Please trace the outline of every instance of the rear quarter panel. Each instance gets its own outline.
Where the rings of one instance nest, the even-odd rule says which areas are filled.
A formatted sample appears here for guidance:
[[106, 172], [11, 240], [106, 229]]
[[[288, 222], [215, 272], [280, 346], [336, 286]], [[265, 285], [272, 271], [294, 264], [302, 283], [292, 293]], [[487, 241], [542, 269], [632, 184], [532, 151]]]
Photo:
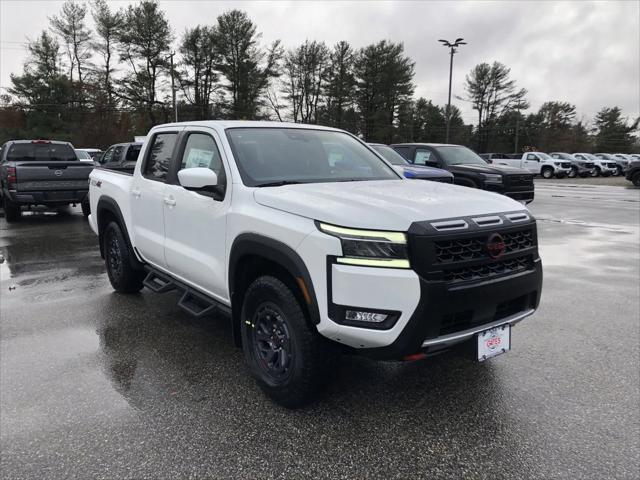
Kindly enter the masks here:
[[[101, 168], [95, 168], [90, 175], [90, 181], [89, 192], [91, 208], [91, 214], [89, 220], [94, 231], [97, 233], [97, 223], [98, 205], [102, 199], [110, 199], [116, 203], [119, 208], [125, 222], [127, 231], [132, 232], [131, 217], [130, 193], [133, 176], [129, 174], [117, 172]], [[134, 238], [129, 238], [134, 246]]]

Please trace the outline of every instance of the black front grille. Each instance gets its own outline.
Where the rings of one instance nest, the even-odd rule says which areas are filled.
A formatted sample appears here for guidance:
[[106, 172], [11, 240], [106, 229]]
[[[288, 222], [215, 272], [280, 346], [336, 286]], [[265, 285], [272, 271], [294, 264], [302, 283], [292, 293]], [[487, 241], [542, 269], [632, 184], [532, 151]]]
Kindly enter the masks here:
[[585, 162], [585, 167], [590, 169], [595, 167], [595, 164], [593, 163], [587, 162], [586, 164]]
[[527, 270], [532, 267], [532, 259], [531, 255], [526, 255], [507, 260], [490, 263], [447, 270], [444, 273], [444, 280], [448, 282], [458, 282], [484, 280], [495, 276], [502, 275], [512, 274]]
[[571, 163], [569, 162], [562, 162], [561, 165], [564, 168], [571, 168]]
[[[445, 264], [473, 260], [478, 259], [489, 258], [485, 248], [489, 233], [483, 235], [466, 238], [436, 241], [435, 246], [437, 262]], [[524, 230], [501, 233], [505, 244], [505, 254], [514, 253], [529, 248], [533, 246], [533, 232], [531, 228]]]
[[506, 178], [508, 178], [509, 185], [514, 186], [529, 186], [533, 185], [533, 175], [510, 175]]

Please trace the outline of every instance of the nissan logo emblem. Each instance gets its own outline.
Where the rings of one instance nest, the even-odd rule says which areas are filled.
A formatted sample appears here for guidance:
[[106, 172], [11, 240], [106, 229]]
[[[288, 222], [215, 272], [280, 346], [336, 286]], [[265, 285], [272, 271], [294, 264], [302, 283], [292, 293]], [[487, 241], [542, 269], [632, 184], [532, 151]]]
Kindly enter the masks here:
[[506, 250], [506, 246], [503, 237], [497, 233], [493, 233], [488, 237], [486, 244], [486, 250], [488, 254], [491, 258], [496, 259], [502, 256]]
[[57, 176], [61, 176], [63, 174], [62, 170], [55, 170], [54, 174]]

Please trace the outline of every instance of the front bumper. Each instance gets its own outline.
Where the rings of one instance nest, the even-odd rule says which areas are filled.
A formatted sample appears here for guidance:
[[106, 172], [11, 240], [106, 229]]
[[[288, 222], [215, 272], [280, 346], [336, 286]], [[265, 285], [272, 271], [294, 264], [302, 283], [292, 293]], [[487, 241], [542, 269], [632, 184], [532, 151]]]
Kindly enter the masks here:
[[388, 346], [359, 350], [362, 354], [379, 359], [398, 359], [417, 353], [436, 354], [471, 339], [478, 332], [483, 331], [498, 325], [509, 324], [514, 325], [533, 313], [539, 304], [542, 284], [542, 263], [537, 259], [532, 270], [518, 274], [464, 287], [452, 287], [442, 283], [432, 283], [420, 278], [420, 302], [395, 341]]

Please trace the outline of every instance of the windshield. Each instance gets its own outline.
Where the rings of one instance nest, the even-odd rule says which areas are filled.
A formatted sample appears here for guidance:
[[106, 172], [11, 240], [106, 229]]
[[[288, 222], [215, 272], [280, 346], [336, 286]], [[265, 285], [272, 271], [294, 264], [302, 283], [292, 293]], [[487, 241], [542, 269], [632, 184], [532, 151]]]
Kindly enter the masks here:
[[470, 149], [462, 146], [448, 146], [444, 147], [436, 147], [436, 149], [446, 165], [450, 166], [457, 165], [485, 165], [488, 163]]
[[275, 184], [378, 180], [398, 180], [399, 176], [376, 155], [357, 140], [349, 135], [341, 132], [309, 129], [285, 128], [231, 128], [226, 131], [244, 183], [249, 186], [267, 186]]
[[387, 161], [394, 165], [405, 166], [409, 164], [403, 157], [390, 147], [385, 145], [370, 145], [372, 148], [382, 155]]
[[554, 153], [551, 155], [555, 158], [563, 159], [568, 160], [574, 160], [574, 158], [570, 155], [566, 153]]
[[81, 150], [75, 150], [76, 156], [77, 154], [78, 159], [83, 160], [92, 160], [92, 158], [89, 154], [88, 152]]
[[78, 160], [77, 156], [72, 147], [67, 144], [39, 143], [14, 143], [9, 149], [7, 156], [7, 161], [74, 161]]

